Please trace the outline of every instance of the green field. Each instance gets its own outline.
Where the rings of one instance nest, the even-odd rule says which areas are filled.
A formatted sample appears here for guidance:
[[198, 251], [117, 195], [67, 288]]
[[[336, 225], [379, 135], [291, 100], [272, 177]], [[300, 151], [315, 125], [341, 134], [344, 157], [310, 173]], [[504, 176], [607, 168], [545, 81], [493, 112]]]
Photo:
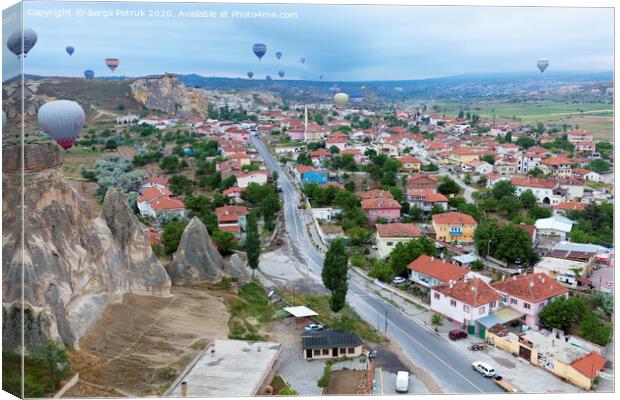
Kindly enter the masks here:
[[496, 123], [517, 121], [527, 124], [535, 124], [542, 121], [545, 125], [560, 126], [565, 123], [575, 128], [592, 130], [596, 138], [612, 141], [613, 135], [613, 105], [606, 103], [569, 103], [548, 101], [532, 102], [497, 102], [475, 101], [473, 102], [439, 102], [427, 104], [430, 108], [437, 105], [441, 111], [431, 111], [450, 117], [456, 117], [460, 110], [480, 115], [481, 119], [492, 121], [494, 116]]

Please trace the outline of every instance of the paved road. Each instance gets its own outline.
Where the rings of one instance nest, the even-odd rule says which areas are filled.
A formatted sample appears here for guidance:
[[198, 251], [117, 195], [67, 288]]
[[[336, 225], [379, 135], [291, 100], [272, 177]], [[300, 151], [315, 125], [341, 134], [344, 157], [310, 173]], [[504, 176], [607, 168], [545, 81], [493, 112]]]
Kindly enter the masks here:
[[[347, 300], [360, 316], [373, 326], [377, 324], [383, 329], [385, 322], [385, 313], [387, 309], [387, 334], [403, 348], [404, 355], [414, 363], [426, 369], [443, 389], [444, 393], [501, 393], [501, 389], [491, 380], [484, 378], [472, 369], [469, 362], [460, 358], [452, 345], [421, 324], [412, 319], [377, 296], [373, 291], [369, 291], [355, 279], [350, 279]], [[260, 140], [253, 136], [252, 141], [270, 170], [279, 172], [278, 184], [282, 187], [284, 202], [284, 210], [289, 242], [296, 253], [300, 253], [307, 265], [310, 279], [320, 280], [320, 274], [323, 263], [323, 255], [317, 252], [311, 244], [306, 230], [302, 214], [297, 208], [300, 197], [296, 188]]]
[[[439, 165], [438, 175], [441, 176], [448, 175], [458, 183], [462, 187], [464, 191], [463, 196], [468, 203], [475, 203], [472, 195], [477, 190], [470, 186], [465, 183], [458, 175], [451, 172], [448, 169], [445, 165]], [[431, 159], [422, 155], [416, 157], [425, 164], [432, 163], [438, 164], [437, 159]]]

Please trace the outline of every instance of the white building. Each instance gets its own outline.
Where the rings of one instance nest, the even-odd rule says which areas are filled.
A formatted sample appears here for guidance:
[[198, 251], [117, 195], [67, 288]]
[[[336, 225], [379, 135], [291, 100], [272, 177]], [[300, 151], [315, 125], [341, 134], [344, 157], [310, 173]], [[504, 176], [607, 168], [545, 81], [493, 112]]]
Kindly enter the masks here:
[[312, 208], [312, 214], [315, 219], [323, 221], [327, 221], [329, 222], [333, 220], [336, 216], [342, 212], [342, 209], [329, 207], [322, 208]]
[[536, 197], [539, 204], [551, 205], [555, 205], [564, 200], [563, 196], [554, 193], [554, 189], [559, 185], [556, 181], [548, 179], [536, 178], [530, 178], [514, 177], [510, 180], [516, 189], [516, 195], [519, 196], [524, 192], [530, 189]]
[[465, 326], [474, 326], [474, 320], [488, 316], [493, 311], [499, 307], [500, 295], [488, 284], [482, 280], [477, 278], [473, 278], [460, 281], [443, 284], [432, 287], [430, 295], [431, 303], [431, 310], [448, 318], [449, 320], [457, 322]]
[[562, 240], [565, 240], [570, 232], [575, 222], [565, 217], [555, 215], [551, 217], [542, 219], [538, 219], [535, 224], [538, 235], [547, 236], [554, 236], [558, 237]]

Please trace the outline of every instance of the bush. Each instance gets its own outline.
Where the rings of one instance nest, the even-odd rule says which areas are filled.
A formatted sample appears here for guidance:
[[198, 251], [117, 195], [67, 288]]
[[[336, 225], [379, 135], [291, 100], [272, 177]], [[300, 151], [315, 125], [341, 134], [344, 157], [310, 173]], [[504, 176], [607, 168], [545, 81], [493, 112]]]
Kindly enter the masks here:
[[394, 273], [390, 264], [384, 261], [376, 260], [368, 275], [373, 278], [376, 278], [384, 282], [389, 282], [393, 277]]
[[439, 326], [443, 325], [443, 318], [442, 316], [438, 314], [434, 314], [431, 318], [431, 324], [434, 326]]
[[331, 372], [333, 361], [329, 360], [326, 364], [324, 368], [323, 373], [321, 377], [317, 382], [317, 386], [321, 388], [326, 388], [329, 384], [329, 383]]

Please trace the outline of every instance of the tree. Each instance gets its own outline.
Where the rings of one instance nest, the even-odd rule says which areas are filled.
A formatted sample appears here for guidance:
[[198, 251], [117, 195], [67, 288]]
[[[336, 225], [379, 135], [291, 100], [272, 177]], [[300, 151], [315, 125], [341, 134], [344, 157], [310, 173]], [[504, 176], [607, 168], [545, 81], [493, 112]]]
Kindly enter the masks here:
[[369, 240], [371, 235], [371, 230], [356, 226], [352, 228], [347, 231], [347, 236], [349, 237], [351, 245], [358, 246], [364, 243]]
[[259, 259], [261, 250], [260, 245], [260, 240], [257, 223], [257, 219], [255, 213], [250, 213], [247, 218], [246, 223], [246, 227], [247, 231], [245, 244], [248, 262], [248, 264], [252, 270], [252, 277], [254, 277], [254, 272], [259, 266]]
[[577, 307], [575, 303], [572, 299], [566, 299], [563, 297], [558, 297], [547, 305], [539, 312], [539, 316], [541, 324], [548, 329], [555, 328], [567, 331], [577, 314]]
[[611, 336], [612, 328], [611, 324], [602, 322], [592, 311], [581, 319], [580, 326], [580, 336], [587, 340], [602, 346], [606, 346]]
[[528, 171], [528, 175], [536, 178], [540, 177], [544, 175], [544, 172], [540, 169], [537, 167], [534, 168]]
[[545, 218], [551, 217], [552, 213], [550, 209], [541, 207], [539, 206], [535, 206], [530, 209], [528, 213], [529, 217], [535, 220]]
[[193, 190], [194, 182], [189, 179], [183, 175], [174, 175], [169, 178], [169, 187], [173, 194], [178, 195], [184, 195], [188, 196], [192, 194]]
[[487, 177], [485, 176], [480, 176], [477, 183], [481, 186], [484, 187], [487, 185]]
[[589, 168], [593, 171], [599, 173], [605, 173], [609, 171], [609, 163], [606, 161], [602, 159], [593, 159], [588, 165]]
[[489, 220], [479, 224], [474, 232], [474, 243], [479, 255], [488, 256], [493, 254], [497, 244], [500, 232], [500, 229], [495, 220]]
[[493, 198], [499, 201], [506, 196], [515, 196], [516, 191], [516, 187], [509, 181], [503, 180], [499, 180], [501, 181], [496, 182], [491, 191]]
[[535, 139], [528, 137], [519, 137], [515, 142], [515, 144], [525, 149], [527, 149], [536, 145], [536, 143]]
[[298, 156], [296, 162], [301, 165], [312, 165], [312, 161], [310, 157], [307, 152], [301, 152]]
[[519, 197], [520, 200], [522, 205], [526, 208], [530, 208], [534, 206], [536, 204], [537, 200], [536, 196], [534, 194], [531, 189], [527, 189], [529, 190], [524, 191]]
[[227, 255], [231, 254], [233, 250], [237, 248], [237, 240], [233, 234], [229, 232], [219, 231], [221, 230], [216, 230], [212, 236], [214, 242], [217, 246], [219, 251], [222, 255]]
[[181, 237], [186, 226], [187, 222], [180, 220], [174, 220], [167, 223], [164, 227], [162, 235], [162, 241], [164, 245], [164, 250], [167, 255], [171, 255], [177, 250]]
[[495, 160], [493, 155], [491, 154], [486, 154], [480, 157], [481, 160], [486, 162], [492, 165], [494, 164]]
[[532, 240], [529, 234], [517, 226], [507, 225], [500, 230], [497, 245], [493, 253], [493, 257], [509, 262], [513, 262], [518, 259], [527, 260], [531, 258], [532, 248]]
[[518, 214], [522, 207], [522, 205], [519, 198], [513, 195], [505, 195], [499, 200], [499, 204], [498, 209], [505, 212], [510, 216]]
[[457, 194], [462, 190], [458, 183], [448, 176], [443, 176], [440, 180], [437, 190], [442, 194], [446, 196], [453, 194]]
[[389, 282], [393, 279], [394, 274], [393, 270], [390, 264], [384, 261], [380, 260], [375, 260], [374, 264], [368, 274], [370, 277], [378, 279], [384, 282]]
[[407, 242], [400, 242], [395, 246], [390, 255], [390, 262], [394, 275], [402, 275], [407, 269], [407, 265], [422, 255], [435, 256], [437, 252], [434, 241], [426, 236], [422, 236], [411, 240]]
[[344, 243], [340, 238], [332, 241], [328, 250], [325, 256], [322, 274], [322, 280], [325, 287], [331, 292], [330, 307], [334, 312], [338, 312], [344, 307], [348, 288], [347, 276], [348, 266], [348, 257]]
[[171, 156], [167, 156], [162, 159], [160, 163], [160, 167], [161, 169], [169, 172], [174, 171], [180, 169], [182, 164], [179, 161], [176, 156], [172, 155]]

